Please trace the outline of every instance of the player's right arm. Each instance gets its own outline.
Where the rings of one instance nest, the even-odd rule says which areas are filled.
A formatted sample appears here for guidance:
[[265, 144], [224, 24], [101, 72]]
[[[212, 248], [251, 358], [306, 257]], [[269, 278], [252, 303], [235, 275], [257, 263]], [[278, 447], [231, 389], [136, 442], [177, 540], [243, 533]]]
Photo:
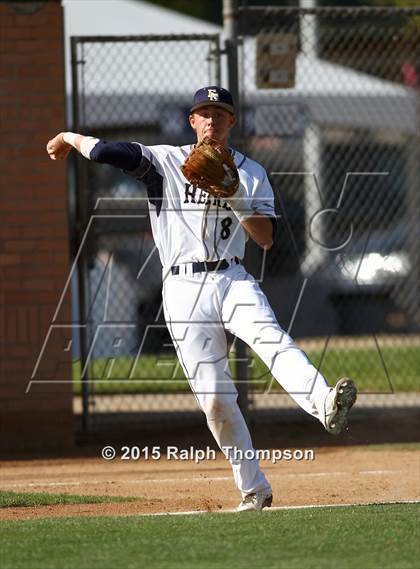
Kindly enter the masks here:
[[46, 148], [47, 152], [52, 160], [62, 160], [66, 158], [73, 147], [86, 158], [97, 162], [109, 164], [116, 167], [129, 172], [137, 169], [141, 163], [142, 157], [142, 153], [140, 145], [132, 142], [109, 142], [93, 137], [70, 132], [61, 132], [48, 142]]
[[62, 160], [66, 158], [70, 152], [73, 147], [81, 153], [81, 145], [85, 138], [89, 138], [80, 134], [72, 133], [61, 132], [55, 136], [55, 137], [48, 141], [46, 148], [47, 152], [52, 160]]

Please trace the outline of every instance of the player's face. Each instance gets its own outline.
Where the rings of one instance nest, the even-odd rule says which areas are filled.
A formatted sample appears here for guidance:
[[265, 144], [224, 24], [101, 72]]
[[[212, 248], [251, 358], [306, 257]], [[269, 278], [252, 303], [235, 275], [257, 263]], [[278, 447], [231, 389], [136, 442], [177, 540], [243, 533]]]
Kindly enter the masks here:
[[189, 118], [191, 126], [196, 133], [198, 143], [207, 136], [215, 139], [224, 144], [226, 144], [229, 131], [235, 123], [235, 117], [227, 111], [219, 107], [213, 106], [205, 106], [194, 112]]

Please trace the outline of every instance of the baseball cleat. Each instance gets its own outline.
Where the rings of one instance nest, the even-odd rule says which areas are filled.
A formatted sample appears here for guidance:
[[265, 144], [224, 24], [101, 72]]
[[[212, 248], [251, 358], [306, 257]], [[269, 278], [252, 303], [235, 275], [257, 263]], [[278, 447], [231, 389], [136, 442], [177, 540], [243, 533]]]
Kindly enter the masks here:
[[237, 512], [248, 511], [257, 511], [267, 507], [271, 507], [272, 502], [273, 498], [271, 491], [269, 493], [265, 491], [260, 492], [252, 493], [246, 495], [241, 502], [237, 508]]
[[342, 378], [337, 383], [335, 387], [331, 389], [326, 398], [325, 405], [325, 427], [328, 432], [332, 434], [339, 434], [348, 425], [348, 414], [355, 402], [357, 397], [357, 389], [353, 381], [348, 378]]

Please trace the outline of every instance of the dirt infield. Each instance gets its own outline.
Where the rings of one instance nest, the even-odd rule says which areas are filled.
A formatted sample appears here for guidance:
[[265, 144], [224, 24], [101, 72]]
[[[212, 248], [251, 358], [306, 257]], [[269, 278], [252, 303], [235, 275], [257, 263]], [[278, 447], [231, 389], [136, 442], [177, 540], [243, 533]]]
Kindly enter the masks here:
[[[8, 508], [0, 509], [0, 519], [24, 519], [61, 516], [112, 515], [129, 515], [149, 513], [204, 510], [215, 511], [234, 508], [238, 504], [239, 496], [234, 485], [229, 464], [219, 452], [216, 457], [197, 464], [191, 460], [166, 459], [166, 449], [162, 449], [162, 457], [158, 460], [122, 460], [118, 457], [109, 462], [99, 457], [81, 458], [22, 460], [0, 462], [0, 491], [64, 493], [92, 495], [133, 496], [138, 500], [128, 503], [66, 505]], [[276, 464], [262, 459], [261, 464], [273, 487], [275, 506], [287, 506], [404, 501], [420, 499], [420, 452], [417, 447], [412, 449], [387, 447], [314, 448], [314, 460], [280, 460]]]

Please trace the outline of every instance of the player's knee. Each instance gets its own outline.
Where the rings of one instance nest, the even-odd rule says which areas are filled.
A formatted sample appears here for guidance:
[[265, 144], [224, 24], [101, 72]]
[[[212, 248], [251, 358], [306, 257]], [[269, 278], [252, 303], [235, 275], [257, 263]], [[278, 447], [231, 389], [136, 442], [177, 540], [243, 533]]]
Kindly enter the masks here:
[[231, 419], [234, 409], [234, 402], [231, 397], [227, 396], [214, 396], [207, 399], [204, 409], [206, 416], [207, 420], [225, 421]]

